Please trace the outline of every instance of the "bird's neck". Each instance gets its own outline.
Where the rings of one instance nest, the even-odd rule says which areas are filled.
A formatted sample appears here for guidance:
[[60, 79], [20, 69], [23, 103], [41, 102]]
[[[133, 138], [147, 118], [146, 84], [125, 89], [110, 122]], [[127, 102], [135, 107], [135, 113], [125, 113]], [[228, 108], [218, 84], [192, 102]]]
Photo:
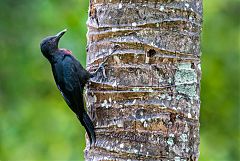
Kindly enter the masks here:
[[65, 49], [58, 49], [61, 51], [65, 54], [71, 54], [73, 53], [69, 50]]
[[57, 49], [56, 51], [52, 52], [49, 54], [48, 53], [46, 57], [49, 61], [49, 62], [54, 64], [54, 63], [58, 62], [58, 61], [63, 59], [64, 55], [70, 55], [73, 53], [69, 50], [65, 49]]
[[62, 54], [62, 52], [58, 50], [56, 50], [56, 51], [49, 54], [47, 58], [51, 64], [55, 64], [57, 62], [62, 59], [64, 54]]

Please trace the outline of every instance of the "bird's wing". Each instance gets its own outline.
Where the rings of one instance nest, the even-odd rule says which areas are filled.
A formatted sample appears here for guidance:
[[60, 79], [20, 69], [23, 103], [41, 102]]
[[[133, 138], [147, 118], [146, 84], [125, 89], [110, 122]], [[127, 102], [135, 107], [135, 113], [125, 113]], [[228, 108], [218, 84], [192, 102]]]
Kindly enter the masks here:
[[62, 62], [63, 74], [63, 84], [61, 88], [60, 86], [62, 94], [68, 104], [73, 111], [77, 114], [82, 111], [84, 110], [83, 95], [83, 89], [78, 75], [79, 75], [75, 62], [74, 58], [69, 55], [65, 56]]
[[83, 93], [83, 89], [85, 84], [86, 83], [82, 81], [86, 81], [88, 74], [86, 70], [81, 66], [79, 66], [79, 64], [81, 65], [74, 57], [70, 56], [66, 55], [68, 56], [65, 56], [62, 62], [64, 83], [65, 87], [64, 90], [62, 89], [63, 96], [70, 107], [76, 114], [81, 123], [85, 128], [88, 134], [90, 140], [90, 144], [94, 143], [96, 139], [96, 138], [94, 130], [94, 125], [87, 113], [85, 111], [84, 106]]
[[71, 91], [75, 90], [73, 89], [79, 86], [80, 84], [79, 79], [78, 81], [78, 76], [77, 69], [72, 58], [73, 57], [71, 57], [67, 55], [67, 56], [64, 57], [62, 62], [63, 70], [63, 76], [66, 90]]

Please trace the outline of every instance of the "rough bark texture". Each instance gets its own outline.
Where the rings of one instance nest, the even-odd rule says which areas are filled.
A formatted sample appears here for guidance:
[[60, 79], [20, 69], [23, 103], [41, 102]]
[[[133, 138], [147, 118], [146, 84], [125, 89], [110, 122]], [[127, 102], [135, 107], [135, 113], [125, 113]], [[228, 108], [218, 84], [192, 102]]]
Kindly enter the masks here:
[[87, 92], [87, 106], [96, 126], [97, 143], [90, 150], [88, 145], [85, 151], [85, 157], [87, 161], [114, 160], [127, 160], [131, 161], [140, 160], [158, 160], [193, 161], [198, 160], [199, 152], [198, 148], [199, 142], [199, 108], [200, 110], [199, 86], [201, 74], [200, 63], [200, 38], [202, 18], [202, 0], [92, 0], [90, 4], [88, 26], [88, 70], [94, 71], [107, 55], [109, 55], [114, 49], [118, 49], [107, 60], [105, 68], [106, 78], [101, 74], [88, 85]]

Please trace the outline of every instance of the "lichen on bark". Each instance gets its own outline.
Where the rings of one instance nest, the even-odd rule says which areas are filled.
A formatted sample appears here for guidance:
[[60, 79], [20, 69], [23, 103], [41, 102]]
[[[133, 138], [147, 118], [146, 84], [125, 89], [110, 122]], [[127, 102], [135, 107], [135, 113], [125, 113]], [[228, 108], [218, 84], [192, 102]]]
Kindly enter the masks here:
[[[90, 82], [86, 90], [87, 96], [87, 103], [89, 112], [93, 118], [96, 130], [97, 140], [95, 146], [91, 148], [87, 146], [85, 152], [85, 156], [86, 160], [166, 160], [174, 160], [178, 161], [197, 160], [199, 155], [198, 144], [199, 146], [199, 118], [200, 100], [199, 96], [201, 71], [200, 66], [200, 38], [202, 18], [202, 0], [91, 0], [90, 3], [88, 25], [88, 48], [87, 67], [89, 71], [94, 71], [103, 60], [108, 56], [109, 58], [105, 65], [106, 78], [99, 74], [99, 76]], [[112, 55], [108, 55], [114, 50], [116, 50]]]

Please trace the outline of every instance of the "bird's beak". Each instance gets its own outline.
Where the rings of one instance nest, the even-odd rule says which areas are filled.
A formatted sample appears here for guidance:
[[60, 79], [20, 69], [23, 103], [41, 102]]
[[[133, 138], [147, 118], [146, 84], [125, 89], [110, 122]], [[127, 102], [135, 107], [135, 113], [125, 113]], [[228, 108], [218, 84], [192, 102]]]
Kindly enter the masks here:
[[56, 35], [56, 38], [58, 42], [62, 36], [67, 32], [67, 29], [65, 29], [63, 30]]

